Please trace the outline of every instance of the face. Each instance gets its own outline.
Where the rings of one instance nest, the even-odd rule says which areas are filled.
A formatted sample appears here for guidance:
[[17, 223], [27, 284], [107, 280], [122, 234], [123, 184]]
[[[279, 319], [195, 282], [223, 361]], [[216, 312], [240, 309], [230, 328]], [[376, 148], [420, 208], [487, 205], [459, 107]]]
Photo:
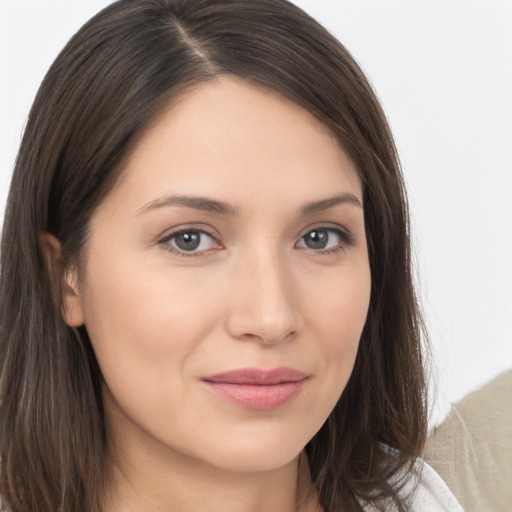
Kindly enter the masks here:
[[351, 374], [368, 307], [370, 291], [370, 274], [364, 228], [361, 185], [353, 166], [326, 128], [300, 107], [278, 95], [233, 78], [222, 78], [196, 86], [178, 97], [143, 136], [118, 183], [93, 214], [90, 234], [82, 255], [83, 266], [66, 297], [66, 317], [70, 326], [85, 323], [103, 375], [106, 413], [117, 442], [163, 457], [190, 459], [226, 469], [242, 471], [274, 469], [292, 460], [321, 427], [339, 398]]

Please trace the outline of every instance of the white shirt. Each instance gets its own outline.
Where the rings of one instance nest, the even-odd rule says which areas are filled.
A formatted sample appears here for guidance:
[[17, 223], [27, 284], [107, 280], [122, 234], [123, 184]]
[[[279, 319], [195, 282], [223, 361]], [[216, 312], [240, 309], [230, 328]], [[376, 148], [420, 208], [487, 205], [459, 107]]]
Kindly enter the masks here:
[[[434, 469], [421, 459], [418, 459], [413, 470], [414, 473], [401, 491], [402, 496], [407, 496], [411, 494], [410, 512], [465, 512], [442, 478], [436, 473]], [[373, 506], [364, 506], [365, 512], [376, 512], [377, 509]], [[395, 508], [390, 506], [389, 512], [394, 512]]]
[[420, 477], [417, 489], [413, 497], [411, 512], [464, 512], [461, 506], [442, 478], [438, 475], [432, 467], [422, 460], [418, 460], [417, 464]]

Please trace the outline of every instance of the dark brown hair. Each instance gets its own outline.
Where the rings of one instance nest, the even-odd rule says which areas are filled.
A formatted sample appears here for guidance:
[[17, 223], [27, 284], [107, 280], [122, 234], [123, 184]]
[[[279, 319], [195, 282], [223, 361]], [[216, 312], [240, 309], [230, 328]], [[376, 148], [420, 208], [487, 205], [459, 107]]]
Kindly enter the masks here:
[[0, 493], [5, 508], [17, 512], [100, 512], [105, 476], [107, 436], [101, 391], [101, 375], [85, 329], [70, 329], [63, 320], [56, 278], [46, 269], [37, 241], [41, 233], [52, 233], [62, 244], [65, 265], [77, 257], [86, 240], [91, 214], [114, 184], [136, 139], [172, 97], [189, 86], [222, 74], [234, 75], [276, 91], [308, 110], [329, 128], [355, 164], [363, 186], [364, 211], [372, 280], [370, 307], [351, 379], [328, 420], [306, 447], [314, 483], [326, 512], [362, 510], [362, 501], [385, 507], [391, 499], [400, 510], [406, 510], [406, 501], [399, 492], [408, 470], [422, 450], [426, 432], [426, 396], [421, 344], [422, 326], [412, 282], [407, 204], [395, 146], [383, 112], [362, 71], [344, 47], [308, 15], [285, 0], [119, 0], [95, 16], [69, 41], [46, 75], [31, 110], [16, 163], [6, 211], [1, 249], [0, 328]]

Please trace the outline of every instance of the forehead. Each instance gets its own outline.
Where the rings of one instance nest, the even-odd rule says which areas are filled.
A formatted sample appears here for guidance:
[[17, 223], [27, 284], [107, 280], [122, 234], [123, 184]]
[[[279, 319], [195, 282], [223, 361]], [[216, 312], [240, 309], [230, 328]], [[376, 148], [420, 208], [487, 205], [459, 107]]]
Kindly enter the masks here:
[[332, 196], [336, 191], [361, 194], [361, 185], [354, 166], [327, 127], [306, 110], [275, 92], [236, 78], [222, 77], [188, 88], [171, 101], [140, 138], [125, 166], [120, 188], [130, 188], [137, 202], [153, 200], [157, 190], [161, 192], [214, 195], [232, 201], [247, 202], [258, 197], [270, 199], [269, 189], [288, 197], [308, 201], [316, 196]]

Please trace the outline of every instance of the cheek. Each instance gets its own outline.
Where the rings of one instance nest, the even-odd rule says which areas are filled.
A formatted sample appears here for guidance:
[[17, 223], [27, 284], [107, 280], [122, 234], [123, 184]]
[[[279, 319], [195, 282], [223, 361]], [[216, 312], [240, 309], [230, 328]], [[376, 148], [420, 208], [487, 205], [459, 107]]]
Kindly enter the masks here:
[[321, 294], [311, 301], [308, 311], [308, 323], [314, 331], [314, 337], [318, 343], [318, 349], [322, 354], [326, 379], [324, 388], [326, 395], [332, 394], [331, 403], [332, 407], [341, 394], [348, 380], [353, 369], [361, 335], [366, 321], [369, 306], [371, 282], [369, 271], [365, 266], [345, 274], [342, 279], [336, 279], [326, 282]]
[[[85, 307], [86, 327], [105, 381], [112, 394], [123, 403], [126, 408], [147, 406], [148, 394], [158, 403], [158, 397], [169, 399], [172, 389], [185, 379], [184, 370], [197, 347], [218, 322], [218, 313], [215, 308], [216, 302], [210, 300], [201, 287], [189, 285], [186, 278], [177, 273], [170, 278], [169, 271], [149, 265], [126, 263], [116, 260], [116, 265], [94, 265], [95, 272], [90, 271], [85, 289]], [[197, 312], [201, 311], [200, 322]]]
[[[215, 308], [216, 302], [209, 299], [203, 288], [189, 285], [187, 278], [176, 273], [170, 278], [169, 271], [149, 265], [137, 265], [116, 260], [116, 265], [104, 265], [108, 272], [100, 265], [91, 266], [87, 284], [84, 290], [86, 327], [110, 397], [115, 401], [110, 403], [111, 410], [116, 411], [118, 406], [127, 415], [143, 426], [149, 417], [153, 426], [174, 424], [175, 411], [183, 409], [192, 398], [186, 385], [188, 364], [201, 343], [218, 322], [218, 312]], [[200, 322], [197, 312], [201, 311]]]
[[[139, 266], [117, 264], [115, 268], [110, 267], [110, 273], [99, 272], [89, 277], [89, 282], [85, 292], [85, 307], [86, 325], [91, 337], [99, 344], [114, 347], [138, 349], [142, 356], [157, 355], [176, 348], [183, 339], [191, 344], [210, 323], [208, 318], [215, 316], [213, 305], [200, 287], [190, 285], [178, 275], [173, 275], [171, 280], [164, 270]], [[200, 324], [197, 320], [198, 311], [202, 312]]]
[[371, 283], [369, 270], [363, 266], [352, 271], [345, 272], [341, 278], [328, 280], [316, 298], [311, 301], [310, 312], [311, 323], [324, 332], [323, 338], [329, 340], [332, 349], [343, 351], [350, 345], [357, 345], [366, 320], [369, 304]]

